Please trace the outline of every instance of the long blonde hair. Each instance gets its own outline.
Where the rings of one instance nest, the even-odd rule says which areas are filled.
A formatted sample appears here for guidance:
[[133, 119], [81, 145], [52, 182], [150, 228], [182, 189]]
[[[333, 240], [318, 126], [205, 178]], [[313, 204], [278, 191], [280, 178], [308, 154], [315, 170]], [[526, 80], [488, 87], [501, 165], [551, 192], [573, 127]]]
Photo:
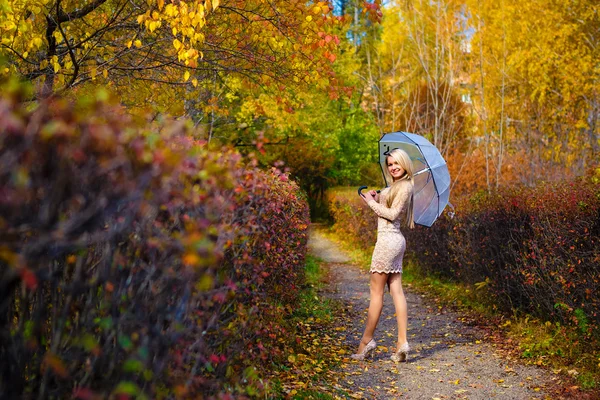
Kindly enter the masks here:
[[[383, 169], [387, 180], [391, 182], [389, 192], [386, 198], [387, 207], [391, 207], [395, 198], [400, 190], [401, 186], [404, 181], [408, 181], [411, 186], [411, 191], [410, 196], [407, 202], [407, 208], [405, 225], [412, 229], [414, 228], [413, 211], [413, 189], [414, 185], [413, 176], [413, 165], [407, 153], [401, 149], [395, 149], [388, 153], [386, 160], [386, 168]], [[387, 167], [387, 162], [389, 156], [394, 160], [405, 170], [405, 174], [395, 182]]]

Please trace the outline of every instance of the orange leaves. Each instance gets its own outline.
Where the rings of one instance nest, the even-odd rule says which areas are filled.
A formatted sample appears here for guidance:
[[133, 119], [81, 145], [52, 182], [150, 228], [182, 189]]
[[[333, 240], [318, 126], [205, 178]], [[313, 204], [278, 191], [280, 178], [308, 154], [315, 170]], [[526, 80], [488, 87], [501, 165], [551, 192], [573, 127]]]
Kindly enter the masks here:
[[185, 266], [196, 266], [199, 264], [200, 260], [199, 256], [195, 253], [188, 253], [186, 254], [185, 254], [182, 260]]
[[47, 352], [45, 356], [42, 364], [42, 368], [49, 368], [55, 374], [61, 378], [65, 379], [69, 376], [68, 372], [64, 363], [58, 356], [51, 352]]
[[326, 51], [324, 54], [325, 58], [327, 58], [332, 64], [336, 59], [336, 55], [332, 53]]
[[383, 15], [381, 8], [381, 0], [376, 0], [371, 3], [367, 1], [363, 1], [363, 6], [362, 13], [366, 15], [369, 20], [375, 23], [380, 23], [382, 19]]

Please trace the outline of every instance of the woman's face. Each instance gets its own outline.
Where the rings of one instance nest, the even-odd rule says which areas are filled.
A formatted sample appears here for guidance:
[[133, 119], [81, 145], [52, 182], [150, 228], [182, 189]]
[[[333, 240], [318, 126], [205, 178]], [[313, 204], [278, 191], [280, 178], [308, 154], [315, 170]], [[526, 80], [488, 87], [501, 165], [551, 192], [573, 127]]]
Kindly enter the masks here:
[[388, 170], [394, 181], [398, 180], [399, 179], [404, 175], [405, 171], [395, 159], [391, 157], [387, 157], [386, 162], [387, 160], [387, 166]]

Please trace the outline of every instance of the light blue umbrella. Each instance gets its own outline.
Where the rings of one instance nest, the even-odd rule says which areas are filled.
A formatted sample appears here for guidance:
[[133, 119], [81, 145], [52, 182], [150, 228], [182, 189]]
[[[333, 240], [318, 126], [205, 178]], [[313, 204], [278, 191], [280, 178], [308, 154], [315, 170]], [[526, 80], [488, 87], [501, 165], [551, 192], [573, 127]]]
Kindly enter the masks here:
[[[422, 136], [405, 132], [386, 133], [379, 141], [379, 159], [382, 170], [387, 169], [386, 157], [389, 152], [397, 148], [405, 150], [413, 162], [414, 180], [414, 205], [413, 212], [415, 224], [430, 227], [441, 214], [449, 201], [450, 187], [450, 177], [446, 162], [436, 147]], [[390, 184], [383, 174], [386, 181], [386, 186]]]

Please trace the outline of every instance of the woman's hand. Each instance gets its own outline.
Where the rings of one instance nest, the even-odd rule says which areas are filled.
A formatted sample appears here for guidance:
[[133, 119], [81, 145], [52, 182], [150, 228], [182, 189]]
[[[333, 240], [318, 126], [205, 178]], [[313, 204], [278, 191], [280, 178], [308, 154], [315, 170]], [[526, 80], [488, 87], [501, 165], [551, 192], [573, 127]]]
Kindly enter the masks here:
[[368, 192], [372, 195], [372, 196], [375, 201], [378, 202], [379, 202], [379, 195], [376, 190], [372, 190]]
[[372, 200], [375, 200], [375, 198], [372, 192], [374, 192], [375, 191], [370, 191], [363, 194], [361, 194], [362, 199], [367, 203]]

